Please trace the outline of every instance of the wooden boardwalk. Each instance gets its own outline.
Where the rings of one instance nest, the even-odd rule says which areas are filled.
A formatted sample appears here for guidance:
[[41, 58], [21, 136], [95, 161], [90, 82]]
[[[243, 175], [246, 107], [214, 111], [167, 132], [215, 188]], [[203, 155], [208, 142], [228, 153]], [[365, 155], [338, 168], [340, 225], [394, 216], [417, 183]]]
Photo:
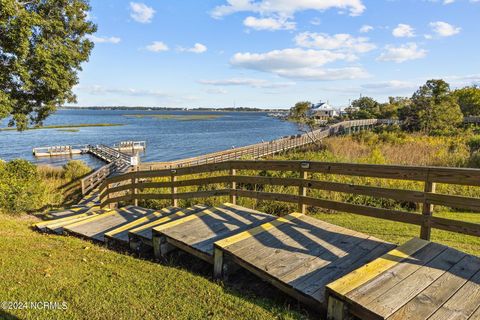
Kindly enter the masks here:
[[442, 245], [415, 238], [378, 259], [333, 282], [327, 286], [328, 293], [331, 297], [328, 308], [330, 318], [338, 320], [348, 318], [353, 315], [365, 319], [429, 319], [433, 320], [452, 319], [480, 319], [480, 258], [470, 255]]
[[275, 220], [275, 217], [258, 211], [227, 203], [222, 206], [204, 210], [169, 223], [153, 228], [153, 246], [156, 257], [164, 256], [174, 248], [181, 249], [203, 260], [213, 264], [214, 243], [217, 241], [254, 227], [269, 221]]
[[233, 262], [257, 275], [288, 294], [316, 309], [321, 309], [326, 307], [325, 286], [329, 283], [382, 255], [392, 249], [394, 245], [367, 235], [334, 225], [298, 213], [294, 213], [215, 243], [215, 270], [216, 276], [222, 276], [225, 272], [224, 267], [227, 261]]

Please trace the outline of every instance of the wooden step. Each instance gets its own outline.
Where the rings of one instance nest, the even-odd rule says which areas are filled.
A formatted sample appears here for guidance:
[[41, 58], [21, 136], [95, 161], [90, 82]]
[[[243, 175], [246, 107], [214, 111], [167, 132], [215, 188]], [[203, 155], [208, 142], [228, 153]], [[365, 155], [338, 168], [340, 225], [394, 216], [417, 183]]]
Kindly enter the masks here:
[[176, 212], [182, 209], [178, 207], [168, 207], [160, 210], [146, 210], [145, 215], [131, 222], [109, 231], [104, 234], [106, 244], [121, 246], [125, 246], [129, 244], [129, 238], [128, 234], [130, 230], [137, 228], [156, 220], [167, 217]]
[[139, 207], [133, 206], [129, 206], [118, 209], [115, 209], [99, 215], [71, 224], [64, 226], [64, 233], [71, 234], [99, 242], [105, 242], [105, 233], [128, 224], [148, 214], [150, 210]]
[[34, 224], [34, 228], [40, 231], [51, 231], [50, 227], [53, 227], [57, 225], [61, 226], [72, 223], [76, 220], [81, 219], [87, 218], [96, 214], [100, 209], [96, 207], [86, 207], [82, 208], [74, 208], [70, 209], [60, 212], [54, 212], [58, 215], [51, 219]]
[[199, 205], [194, 206], [186, 209], [182, 209], [170, 215], [163, 217], [157, 219], [128, 231], [129, 242], [130, 248], [135, 251], [152, 251], [152, 230], [153, 228], [182, 218], [187, 216], [204, 210], [208, 208], [207, 206]]
[[233, 236], [216, 242], [214, 260], [214, 273], [216, 277], [224, 276], [227, 271], [226, 267], [233, 263], [246, 269], [300, 301], [320, 310], [326, 310], [325, 287], [328, 283], [375, 259], [392, 249], [394, 245], [367, 235], [331, 224], [322, 221], [299, 213], [293, 213]]
[[254, 210], [226, 203], [222, 206], [204, 210], [200, 212], [192, 214], [177, 220], [153, 228], [153, 244], [155, 255], [158, 257], [165, 255], [174, 248], [180, 249], [196, 256], [208, 262], [213, 264], [214, 242], [231, 236], [269, 221], [275, 220], [277, 217]]
[[414, 238], [403, 245], [368, 264], [333, 282], [327, 286], [328, 300], [328, 312], [331, 319], [348, 319], [352, 316], [368, 319], [470, 319], [480, 307], [480, 258], [462, 252], [446, 246], [431, 242]]

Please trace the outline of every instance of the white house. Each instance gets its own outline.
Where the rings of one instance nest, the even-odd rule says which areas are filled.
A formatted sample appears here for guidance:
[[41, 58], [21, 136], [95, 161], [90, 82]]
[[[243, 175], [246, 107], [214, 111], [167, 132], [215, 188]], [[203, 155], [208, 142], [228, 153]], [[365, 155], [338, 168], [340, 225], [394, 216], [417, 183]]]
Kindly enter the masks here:
[[324, 102], [320, 102], [316, 104], [312, 104], [312, 105], [309, 111], [309, 116], [319, 120], [326, 120], [339, 116], [339, 111], [329, 105], [328, 103]]

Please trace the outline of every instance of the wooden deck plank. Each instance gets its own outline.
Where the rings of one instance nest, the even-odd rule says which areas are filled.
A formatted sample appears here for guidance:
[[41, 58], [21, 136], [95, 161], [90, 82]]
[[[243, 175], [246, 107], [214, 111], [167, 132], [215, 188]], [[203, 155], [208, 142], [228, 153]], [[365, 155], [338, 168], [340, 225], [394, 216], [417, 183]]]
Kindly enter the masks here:
[[[289, 240], [283, 248], [275, 250], [273, 255], [254, 263], [260, 265], [272, 275], [282, 280], [282, 276], [295, 274], [303, 276], [305, 267], [310, 267], [319, 268], [329, 264], [349, 254], [349, 250], [354, 246], [369, 236], [359, 233], [353, 232], [350, 234], [344, 234], [342, 229], [337, 229], [326, 223], [324, 229], [317, 226], [308, 230], [302, 230], [305, 224], [299, 220], [294, 227], [291, 228]], [[297, 272], [300, 268], [301, 272]]]
[[98, 211], [96, 212], [89, 213], [85, 214], [82, 214], [67, 220], [54, 223], [46, 225], [45, 230], [46, 231], [58, 234], [63, 234], [64, 228], [64, 226], [68, 225], [88, 219], [93, 216], [95, 216], [104, 213], [104, 211]]
[[125, 224], [127, 224], [141, 217], [146, 214], [146, 210], [138, 207], [130, 206], [114, 210], [109, 212], [86, 220], [87, 221], [81, 221], [64, 227], [65, 232], [88, 238], [96, 241], [103, 242], [105, 241], [104, 234]]
[[480, 307], [478, 307], [476, 311], [467, 319], [471, 320], [480, 320]]
[[36, 229], [45, 231], [46, 227], [48, 226], [65, 223], [71, 223], [76, 219], [84, 217], [88, 217], [93, 216], [95, 212], [93, 212], [89, 213], [87, 209], [87, 211], [82, 213], [77, 213], [73, 215], [69, 215], [65, 217], [49, 220], [40, 222], [33, 225]]
[[144, 225], [160, 218], [168, 216], [180, 210], [180, 207], [169, 207], [159, 210], [146, 210], [145, 215], [142, 217], [121, 226], [110, 231], [105, 233], [105, 239], [109, 242], [115, 242], [118, 244], [126, 245], [129, 241], [129, 231], [137, 227]]
[[365, 284], [353, 290], [346, 294], [346, 298], [360, 304], [367, 304], [387, 291], [419, 269], [442, 252], [446, 250], [446, 246], [442, 246], [432, 243], [430, 243], [410, 256], [410, 258], [394, 266], [390, 269], [384, 272]]
[[475, 311], [480, 307], [480, 271], [479, 271], [471, 278], [440, 308], [428, 319], [435, 320], [443, 320], [447, 319], [451, 320], [462, 319], [467, 319], [472, 316]]
[[405, 320], [426, 319], [430, 316], [455, 294], [455, 292], [463, 286], [480, 268], [480, 259], [472, 256], [466, 256], [455, 265], [450, 271], [445, 273], [427, 288], [422, 292], [403, 306], [387, 319], [392, 320]]
[[304, 214], [294, 212], [288, 215], [279, 218], [271, 222], [266, 223], [254, 228], [240, 233], [233, 236], [216, 242], [215, 245], [222, 248], [229, 246], [230, 248], [234, 244], [242, 241], [266, 231], [270, 230], [290, 221], [298, 218]]
[[137, 251], [149, 250], [149, 247], [152, 247], [152, 230], [153, 228], [185, 217], [202, 211], [208, 209], [208, 207], [200, 205], [198, 205], [185, 209], [180, 210], [172, 214], [158, 219], [131, 230], [128, 233], [129, 241], [131, 249]]
[[[204, 210], [202, 215], [195, 214], [161, 226], [153, 229], [154, 237], [163, 238], [172, 245], [197, 256], [209, 262], [213, 263], [214, 242], [242, 232], [255, 227], [266, 222], [273, 221], [276, 217], [254, 210], [230, 204], [225, 204], [223, 206], [209, 210]], [[165, 254], [158, 248], [155, 249], [156, 254]], [[161, 241], [154, 241], [154, 246], [160, 246]]]
[[345, 276], [328, 285], [327, 288], [337, 295], [343, 296], [349, 292], [371, 280], [377, 276], [410, 256], [420, 249], [428, 244], [429, 242], [418, 238], [414, 238], [403, 245], [389, 252], [383, 256]]
[[[463, 258], [466, 254], [448, 247], [424, 266], [420, 268], [395, 286], [387, 291], [383, 294], [370, 302], [363, 305], [364, 308], [384, 318], [387, 318], [416, 296], [439, 278]], [[409, 263], [403, 262], [400, 264], [407, 266]]]
[[195, 246], [201, 246], [203, 242], [214, 238], [218, 240], [225, 237], [226, 234], [231, 234], [236, 231], [241, 232], [246, 228], [260, 224], [266, 219], [272, 220], [276, 217], [250, 209], [244, 209], [241, 207], [219, 207], [213, 209], [211, 213], [184, 223], [177, 227], [164, 229], [163, 234], [171, 238], [174, 238], [188, 245]]
[[[339, 277], [343, 276], [350, 266], [358, 266], [354, 263], [366, 257], [372, 260], [382, 255], [392, 248], [392, 245], [364, 234], [334, 225], [300, 214], [297, 218], [282, 222], [275, 227], [271, 227], [275, 223], [268, 223], [269, 229], [258, 226], [259, 233], [253, 236], [246, 234], [239, 236], [240, 240], [234, 241], [224, 240], [225, 246], [216, 246], [225, 256], [288, 294], [317, 308], [321, 305], [325, 307], [324, 293], [317, 295], [323, 299], [318, 300], [313, 294], [330, 282], [330, 277], [332, 273]], [[321, 283], [324, 278], [329, 278], [320, 285], [314, 286], [313, 282], [305, 281], [309, 279]], [[347, 265], [342, 267], [344, 260]], [[334, 266], [330, 270], [330, 264]], [[318, 272], [325, 269], [323, 273]]]
[[370, 238], [359, 244], [357, 249], [345, 258], [337, 261], [317, 273], [313, 273], [313, 277], [307, 282], [303, 282], [304, 284], [309, 283], [309, 285], [305, 287], [298, 287], [306, 294], [310, 295], [318, 301], [326, 302], [326, 286], [333, 281], [334, 281], [370, 262], [396, 247], [392, 243], [378, 242]]

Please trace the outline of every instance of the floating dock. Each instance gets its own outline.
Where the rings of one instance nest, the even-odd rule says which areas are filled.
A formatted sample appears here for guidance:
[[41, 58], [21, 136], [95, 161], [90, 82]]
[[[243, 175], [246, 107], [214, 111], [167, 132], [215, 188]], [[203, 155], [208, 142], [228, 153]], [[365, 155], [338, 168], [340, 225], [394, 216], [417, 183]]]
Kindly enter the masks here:
[[33, 149], [32, 152], [35, 157], [45, 157], [68, 156], [81, 154], [92, 153], [92, 149], [108, 148], [112, 149], [118, 152], [135, 154], [137, 152], [146, 150], [146, 141], [124, 141], [116, 144], [112, 147], [108, 147], [103, 145], [98, 145], [94, 146], [90, 145], [77, 145], [73, 146], [69, 145], [64, 146], [60, 146], [38, 147]]

